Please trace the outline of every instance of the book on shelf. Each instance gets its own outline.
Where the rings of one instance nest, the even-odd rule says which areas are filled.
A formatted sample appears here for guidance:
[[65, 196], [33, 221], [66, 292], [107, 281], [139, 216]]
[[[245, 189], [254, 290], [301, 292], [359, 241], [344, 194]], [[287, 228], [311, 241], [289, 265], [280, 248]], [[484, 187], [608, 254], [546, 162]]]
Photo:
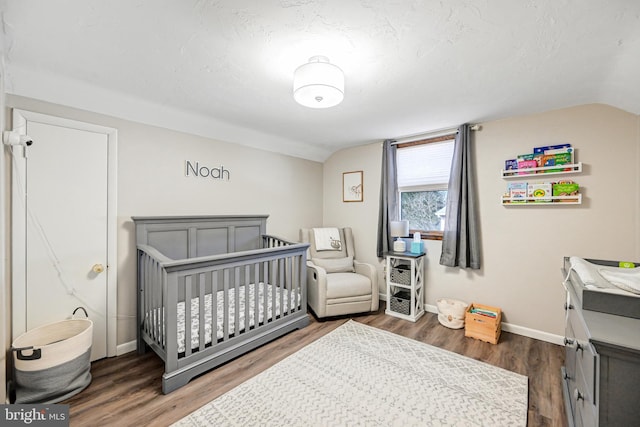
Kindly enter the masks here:
[[510, 159], [505, 161], [505, 170], [513, 170], [518, 169], [518, 163], [517, 159]]
[[[571, 149], [571, 144], [567, 143], [563, 143], [565, 144], [559, 144], [546, 146], [534, 147], [533, 149], [533, 153], [536, 154], [554, 154], [549, 152], [557, 150], [566, 150]], [[567, 152], [565, 151], [557, 151], [560, 152]]]
[[[542, 166], [546, 167], [549, 166], [563, 165], [572, 163], [572, 157], [571, 153], [559, 153], [546, 155], [548, 154], [543, 155], [542, 160]], [[547, 169], [543, 171], [544, 173], [566, 171], [570, 171], [572, 168], [559, 168], [557, 169]]]
[[527, 189], [527, 193], [529, 198], [534, 198], [533, 202], [549, 202], [553, 200], [551, 199], [552, 193], [552, 183], [536, 183], [534, 184], [528, 184]]
[[[525, 203], [527, 195], [527, 186], [528, 186], [526, 182], [512, 182], [508, 184], [508, 194], [511, 199], [511, 203]], [[523, 200], [516, 200], [521, 199]]]
[[537, 161], [535, 160], [519, 160], [518, 163], [518, 170], [519, 170], [518, 174], [521, 175], [525, 175], [533, 173], [537, 173], [535, 171], [529, 172], [524, 171], [524, 170], [538, 167], [539, 165]]
[[497, 318], [497, 312], [485, 309], [482, 309], [475, 307], [470, 310], [470, 313], [475, 314], [477, 314], [493, 318]]

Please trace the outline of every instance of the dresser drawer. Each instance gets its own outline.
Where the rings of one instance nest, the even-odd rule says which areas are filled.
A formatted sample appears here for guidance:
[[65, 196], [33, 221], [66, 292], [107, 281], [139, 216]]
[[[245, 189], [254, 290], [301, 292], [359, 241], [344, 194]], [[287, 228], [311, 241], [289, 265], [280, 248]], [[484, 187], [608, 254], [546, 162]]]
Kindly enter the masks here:
[[588, 427], [594, 427], [598, 426], [597, 413], [597, 408], [594, 401], [590, 395], [584, 391], [589, 387], [581, 378], [580, 368], [578, 368], [578, 376], [575, 387], [571, 393], [571, 397], [574, 406], [575, 422], [575, 426]]
[[595, 349], [590, 343], [580, 342], [579, 340], [578, 345], [581, 346], [576, 349], [576, 367], [577, 377], [581, 376], [584, 381], [583, 387], [585, 392], [589, 395], [590, 400], [595, 404], [597, 396], [597, 390], [596, 369], [598, 362], [598, 356]]
[[[598, 361], [598, 353], [590, 342], [583, 319], [578, 311], [574, 309], [569, 309], [566, 330], [573, 332], [573, 338], [567, 337], [566, 344], [566, 358], [571, 360], [576, 365], [574, 369], [577, 377], [582, 377], [576, 380], [578, 384], [583, 380], [582, 392], [588, 394], [589, 400], [595, 404], [597, 398], [596, 393], [597, 389], [596, 376], [596, 368]], [[575, 351], [575, 358], [570, 355], [571, 351]]]

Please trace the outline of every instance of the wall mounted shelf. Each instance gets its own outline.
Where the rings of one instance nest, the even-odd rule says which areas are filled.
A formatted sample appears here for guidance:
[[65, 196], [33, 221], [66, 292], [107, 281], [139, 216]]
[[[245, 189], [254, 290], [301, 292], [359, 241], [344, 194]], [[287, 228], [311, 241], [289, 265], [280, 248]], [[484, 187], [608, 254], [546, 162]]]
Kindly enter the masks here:
[[[550, 166], [522, 169], [501, 170], [502, 178], [508, 179], [515, 178], [523, 178], [531, 176], [544, 177], [554, 175], [578, 173], [582, 172], [582, 162], [579, 163]], [[549, 171], [558, 169], [562, 168], [565, 170], [550, 172]]]
[[532, 197], [509, 197], [503, 196], [501, 199], [501, 204], [505, 206], [524, 206], [547, 205], [573, 205], [582, 203], [582, 194], [576, 194], [578, 195], [562, 196], [548, 196], [544, 198], [549, 200], [541, 200], [540, 198]]

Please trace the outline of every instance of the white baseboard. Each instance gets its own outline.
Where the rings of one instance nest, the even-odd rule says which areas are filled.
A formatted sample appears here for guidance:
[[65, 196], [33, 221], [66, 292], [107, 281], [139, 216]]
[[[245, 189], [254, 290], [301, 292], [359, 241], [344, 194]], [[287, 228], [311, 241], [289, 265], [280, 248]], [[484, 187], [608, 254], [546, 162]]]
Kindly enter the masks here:
[[559, 345], [564, 346], [564, 336], [561, 336], [525, 327], [511, 324], [503, 322], [501, 326], [502, 331], [509, 332], [543, 341]]
[[[564, 336], [557, 335], [537, 330], [521, 326], [503, 322], [501, 325], [501, 330], [508, 332], [551, 343], [564, 346]], [[437, 306], [425, 304], [425, 310], [428, 312], [438, 314]]]
[[120, 356], [127, 353], [132, 352], [137, 350], [137, 343], [135, 340], [129, 342], [118, 345], [116, 349], [116, 356]]

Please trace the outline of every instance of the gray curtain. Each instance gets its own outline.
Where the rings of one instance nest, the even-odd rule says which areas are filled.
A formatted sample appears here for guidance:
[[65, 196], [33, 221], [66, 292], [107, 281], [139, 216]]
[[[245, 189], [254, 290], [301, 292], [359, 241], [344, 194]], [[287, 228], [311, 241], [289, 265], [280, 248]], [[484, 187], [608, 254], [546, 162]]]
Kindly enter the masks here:
[[477, 209], [477, 197], [475, 187], [475, 178], [471, 150], [471, 130], [469, 124], [464, 124], [459, 127], [455, 142], [450, 179], [448, 189], [444, 231], [440, 264], [446, 266], [476, 269], [480, 269], [480, 248]]
[[392, 140], [385, 140], [383, 145], [380, 196], [378, 225], [377, 256], [382, 259], [384, 253], [389, 251], [393, 244], [390, 232], [390, 221], [396, 220], [398, 216], [398, 203], [397, 184], [396, 161], [396, 155], [397, 149]]

